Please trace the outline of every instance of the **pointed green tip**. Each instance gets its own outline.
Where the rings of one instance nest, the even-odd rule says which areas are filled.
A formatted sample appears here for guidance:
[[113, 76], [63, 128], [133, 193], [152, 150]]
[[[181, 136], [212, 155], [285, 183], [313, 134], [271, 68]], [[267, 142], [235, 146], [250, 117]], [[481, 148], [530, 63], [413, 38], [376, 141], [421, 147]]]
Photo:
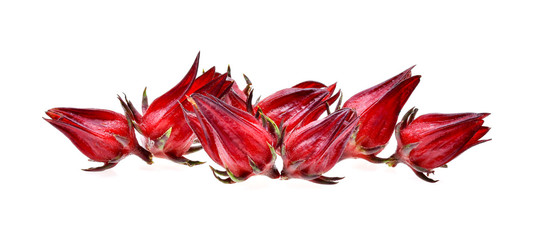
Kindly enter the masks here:
[[200, 161], [188, 160], [187, 162], [186, 160], [186, 165], [190, 167], [201, 165], [206, 163], [207, 162]]
[[271, 152], [272, 156], [272, 162], [274, 162], [277, 158], [277, 154], [274, 147], [270, 144], [267, 141], [267, 144]]
[[248, 77], [244, 74], [243, 75], [243, 76], [245, 80], [247, 85], [252, 85], [252, 83]]
[[401, 127], [406, 127], [408, 125], [413, 121], [416, 114], [418, 110], [416, 107], [412, 107], [411, 109], [406, 112], [402, 118], [402, 119], [403, 126]]
[[147, 91], [147, 87], [145, 87], [143, 91], [142, 102], [142, 110], [143, 114], [145, 113], [148, 108], [148, 100]]
[[439, 181], [437, 180], [435, 180], [430, 178], [423, 173], [415, 170], [413, 169], [414, 172], [416, 176], [425, 181], [431, 183], [435, 183]]
[[224, 171], [220, 171], [215, 169], [211, 166], [209, 164], [209, 166], [211, 169], [214, 177], [219, 181], [225, 184], [233, 184], [236, 182], [232, 180], [232, 179], [228, 177], [226, 178], [222, 178], [218, 176], [218, 175], [226, 177], [228, 174]]
[[340, 96], [338, 102], [334, 111], [337, 111], [341, 109], [342, 105], [343, 95], [341, 91], [341, 89], [339, 92]]
[[310, 180], [311, 182], [324, 185], [333, 185], [337, 184], [339, 180], [343, 179], [343, 177], [326, 177], [321, 175], [321, 176], [318, 177], [314, 179]]
[[158, 149], [163, 150], [164, 147], [167, 141], [171, 135], [172, 129], [172, 127], [170, 127], [164, 134], [157, 139], [156, 139], [155, 143]]
[[252, 169], [253, 172], [257, 174], [261, 172], [261, 169], [257, 167], [256, 163], [248, 156], [247, 156], [249, 164]]
[[101, 166], [97, 167], [93, 167], [84, 169], [81, 169], [81, 170], [89, 172], [97, 172], [102, 171], [113, 168], [115, 166], [119, 163], [117, 162], [106, 162]]
[[245, 180], [243, 179], [242, 179], [236, 176], [228, 169], [226, 169], [227, 173], [232, 181], [233, 181], [237, 183], [237, 182], [241, 182]]

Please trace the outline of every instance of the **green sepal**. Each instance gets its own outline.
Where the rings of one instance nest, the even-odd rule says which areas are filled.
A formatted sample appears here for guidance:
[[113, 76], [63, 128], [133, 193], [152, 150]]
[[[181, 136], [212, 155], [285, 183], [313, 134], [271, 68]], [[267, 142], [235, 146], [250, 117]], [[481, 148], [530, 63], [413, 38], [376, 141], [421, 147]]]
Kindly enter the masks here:
[[388, 164], [390, 166], [392, 166], [393, 165], [388, 163], [392, 162], [397, 164], [397, 160], [395, 158], [394, 160], [394, 155], [393, 155], [388, 158], [382, 158], [375, 156], [377, 155], [371, 154], [365, 156], [366, 160], [367, 160], [372, 163], [378, 163], [376, 164], [384, 163]]
[[407, 125], [411, 124], [412, 122], [415, 118], [418, 111], [418, 108], [414, 108], [414, 109], [410, 117], [410, 123], [409, 121]]
[[243, 73], [244, 80], [245, 80], [247, 85], [252, 85], [252, 83], [248, 77], [244, 74]]
[[118, 164], [118, 163], [119, 162], [111, 161], [103, 164], [103, 166], [87, 168], [88, 169], [81, 169], [84, 171], [92, 172], [103, 171], [112, 168]]
[[284, 144], [282, 147], [281, 145], [281, 157], [284, 158], [286, 153], [285, 146]]
[[155, 141], [155, 145], [158, 149], [163, 150], [164, 147], [171, 134], [172, 130], [172, 127], [170, 127], [164, 134], [157, 139]]
[[144, 114], [147, 110], [149, 105], [148, 104], [147, 88], [146, 86], [143, 92], [142, 101], [142, 113]]
[[261, 169], [257, 167], [255, 162], [248, 156], [247, 156], [249, 164], [253, 171], [253, 172], [257, 174], [261, 172]]
[[[281, 136], [277, 140], [276, 146], [277, 148], [284, 147], [283, 145], [282, 147], [284, 139], [286, 132], [286, 128], [283, 127], [283, 119], [282, 121], [279, 128], [280, 130]], [[283, 151], [282, 152], [283, 154]]]
[[[127, 101], [128, 103], [127, 97], [124, 98], [126, 98], [126, 101], [123, 100], [120, 96], [121, 95], [117, 95], [117, 97], [121, 104], [122, 108], [124, 111], [125, 116], [127, 120], [128, 126], [130, 128], [132, 128], [133, 124], [134, 114], [129, 107]], [[125, 94], [123, 95], [125, 96]]]
[[251, 114], [253, 114], [253, 106], [252, 102], [253, 96], [253, 90], [249, 91], [248, 91], [247, 95], [246, 104], [246, 111]]
[[256, 101], [255, 100], [254, 106], [257, 106], [261, 99], [261, 96], [259, 96]]
[[435, 183], [439, 181], [437, 180], [435, 180], [428, 177], [423, 172], [417, 171], [413, 169], [412, 169], [416, 176], [425, 181], [431, 183]]
[[330, 106], [327, 101], [325, 101], [325, 105], [328, 116], [329, 115], [332, 113], [330, 109]]
[[260, 106], [256, 112], [255, 112], [254, 116], [258, 121], [260, 118], [260, 113], [262, 112], [260, 108]]
[[241, 182], [245, 180], [245, 179], [240, 178], [235, 176], [232, 172], [229, 171], [231, 170], [226, 169], [227, 173], [232, 181], [237, 182]]
[[274, 121], [265, 115], [262, 111], [263, 110], [259, 108], [258, 111], [260, 115], [263, 119], [263, 127], [267, 128], [266, 127], [266, 124], [270, 124], [271, 125], [273, 130], [276, 135], [276, 139], [280, 139], [281, 137], [281, 133], [280, 129]]
[[342, 102], [343, 96], [343, 95], [340, 90], [340, 97], [336, 106], [335, 111], [337, 111], [341, 109]]
[[227, 171], [218, 170], [214, 168], [211, 165], [210, 167], [214, 173], [215, 173], [220, 176], [227, 177], [229, 177], [228, 173], [227, 172]]
[[271, 163], [273, 164], [277, 158], [277, 155], [275, 149], [272, 145], [267, 142], [267, 144], [271, 152], [272, 156], [272, 158]]
[[243, 90], [243, 91], [245, 95], [249, 95], [250, 92], [253, 92], [252, 85], [252, 83], [248, 77], [244, 74], [243, 75], [244, 79], [246, 82], [246, 86]]
[[168, 158], [172, 161], [179, 164], [185, 165], [191, 167], [203, 164], [206, 162], [196, 161], [194, 161], [186, 158], [182, 156], [183, 157]]
[[403, 128], [409, 125], [413, 121], [418, 110], [416, 107], [414, 107], [407, 111], [403, 117], [401, 122], [400, 127]]
[[345, 177], [330, 177], [322, 176], [322, 175], [317, 178], [310, 180], [311, 182], [319, 184], [329, 185], [333, 185], [337, 184], [339, 180], [343, 179]]
[[[221, 182], [225, 184], [233, 184], [235, 183], [232, 179], [228, 177], [226, 178], [222, 178], [217, 175], [225, 176], [222, 174], [226, 174], [226, 172], [224, 171], [219, 171], [215, 169], [211, 166], [208, 167], [210, 167], [215, 178]], [[228, 176], [227, 174], [226, 176]]]
[[131, 128], [133, 127], [135, 130], [142, 134], [141, 130], [137, 123], [135, 121], [135, 114], [134, 112], [136, 111], [132, 103], [128, 100], [126, 95], [124, 93], [125, 102], [118, 94], [117, 96], [120, 102], [123, 109], [128, 123], [128, 127]]
[[202, 145], [194, 146], [192, 145], [185, 154], [189, 154], [194, 153], [201, 150], [202, 149], [203, 149]]

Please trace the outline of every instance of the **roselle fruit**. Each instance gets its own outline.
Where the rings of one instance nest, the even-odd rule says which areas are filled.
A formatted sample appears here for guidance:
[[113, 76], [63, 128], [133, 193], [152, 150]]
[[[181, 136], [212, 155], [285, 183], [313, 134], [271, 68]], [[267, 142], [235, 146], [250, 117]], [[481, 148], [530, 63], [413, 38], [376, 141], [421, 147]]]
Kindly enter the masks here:
[[112, 111], [100, 109], [62, 108], [54, 108], [47, 111], [46, 113], [51, 119], [44, 119], [60, 131], [85, 155], [92, 161], [103, 163], [103, 166], [85, 169], [85, 171], [102, 171], [114, 167], [122, 159], [131, 154], [135, 154], [149, 164], [152, 164], [152, 155], [138, 144], [135, 135], [135, 131], [130, 121], [123, 115]]
[[273, 137], [269, 133], [252, 114], [232, 106], [213, 96], [206, 96], [199, 94], [194, 94], [189, 98], [193, 106], [193, 112], [184, 109], [185, 118], [206, 152], [213, 161], [225, 169], [225, 171], [219, 170], [212, 168], [215, 177], [222, 182], [227, 183], [234, 183], [244, 181], [254, 175], [265, 175], [271, 178], [279, 178], [279, 172], [275, 167], [274, 162], [277, 157], [274, 149], [276, 143]]
[[427, 114], [414, 119], [417, 109], [413, 108], [405, 115], [403, 119], [396, 127], [396, 136], [398, 143], [396, 152], [391, 158], [390, 164], [394, 165], [398, 163], [403, 163], [407, 165], [421, 178], [429, 182], [436, 182], [425, 175], [433, 173], [433, 169], [446, 166], [446, 164], [468, 149], [474, 146], [490, 140], [480, 140], [491, 128], [483, 126], [484, 122], [483, 118], [489, 115], [489, 113], [468, 113], [446, 114]]
[[283, 129], [291, 130], [296, 127], [300, 127], [308, 124], [313, 121], [317, 120], [326, 110], [327, 106], [333, 104], [337, 99], [340, 94], [332, 95], [336, 85], [327, 86], [321, 83], [313, 81], [306, 81], [289, 88], [278, 91], [265, 98], [255, 105], [254, 111], [260, 111]]
[[282, 179], [299, 178], [322, 184], [334, 184], [342, 178], [338, 177], [327, 177], [322, 175], [331, 169], [340, 159], [350, 138], [358, 123], [359, 119], [356, 115], [355, 110], [345, 108], [339, 110], [324, 118], [310, 123], [305, 126], [295, 129], [284, 136], [281, 152], [284, 167], [281, 173]]
[[169, 159], [175, 162], [191, 166], [204, 163], [187, 159], [184, 155], [200, 149], [200, 147], [192, 146], [196, 137], [191, 129], [186, 122], [181, 105], [187, 108], [191, 108], [191, 104], [186, 101], [186, 97], [194, 93], [206, 93], [220, 97], [226, 94], [230, 89], [234, 82], [227, 80], [227, 74], [220, 74], [215, 72], [214, 66], [196, 79], [200, 54], [198, 54], [192, 66], [186, 75], [179, 83], [166, 93], [156, 99], [149, 105], [146, 94], [146, 88], [143, 95], [142, 114], [137, 111], [131, 102], [126, 99], [124, 106], [127, 106], [127, 111], [132, 113], [136, 129], [144, 136], [144, 146], [157, 157]]
[[402, 108], [420, 81], [420, 76], [411, 76], [412, 67], [384, 82], [354, 95], [343, 104], [343, 108], [351, 108], [355, 110], [360, 118], [357, 131], [349, 142], [342, 158], [363, 158], [371, 161], [374, 156], [382, 151], [390, 139]]
[[[84, 169], [88, 171], [101, 171], [116, 166], [120, 160], [131, 154], [137, 155], [150, 165], [154, 156], [190, 166], [204, 163], [187, 159], [184, 155], [203, 149], [220, 168], [210, 166], [213, 176], [221, 182], [229, 184], [241, 182], [258, 175], [284, 179], [297, 178], [320, 184], [336, 184], [343, 177], [329, 177], [325, 176], [339, 161], [349, 158], [362, 158], [374, 163], [385, 163], [393, 167], [400, 163], [407, 165], [420, 178], [429, 182], [437, 182], [428, 176], [437, 168], [443, 167], [469, 148], [489, 140], [481, 140], [490, 128], [483, 126], [486, 113], [427, 114], [414, 119], [418, 109], [412, 108], [398, 124], [399, 114], [420, 81], [420, 76], [411, 75], [412, 67], [379, 84], [352, 96], [341, 107], [342, 91], [335, 92], [337, 83], [328, 85], [315, 81], [305, 81], [281, 90], [253, 103], [253, 87], [249, 78], [244, 75], [247, 86], [242, 90], [231, 76], [230, 66], [222, 75], [213, 67], [198, 76], [200, 54], [197, 54], [192, 66], [180, 82], [149, 104], [146, 88], [143, 93], [141, 112], [126, 97], [118, 97], [125, 114], [100, 109], [54, 108], [45, 112], [51, 119], [44, 119], [59, 130], [85, 155], [92, 161], [101, 162], [102, 166]], [[394, 154], [385, 159], [377, 156], [385, 147], [394, 132], [397, 140], [397, 148]], [[279, 154], [283, 160], [283, 170], [276, 169], [275, 162]], [[142, 146], [136, 141], [136, 130], [142, 137]], [[329, 108], [338, 100], [333, 113]], [[325, 111], [328, 115], [322, 118]]]

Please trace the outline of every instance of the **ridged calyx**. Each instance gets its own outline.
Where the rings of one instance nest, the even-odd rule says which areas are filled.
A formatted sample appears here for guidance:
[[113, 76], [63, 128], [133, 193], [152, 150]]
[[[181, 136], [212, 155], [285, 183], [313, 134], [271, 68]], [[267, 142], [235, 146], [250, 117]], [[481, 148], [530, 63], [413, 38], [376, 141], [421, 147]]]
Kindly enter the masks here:
[[354, 95], [342, 105], [346, 108], [351, 108], [355, 110], [360, 118], [358, 125], [358, 129], [349, 143], [342, 158], [363, 158], [369, 160], [374, 156], [382, 151], [390, 139], [402, 108], [420, 81], [420, 76], [411, 76], [412, 67], [382, 83]]
[[310, 123], [305, 126], [296, 129], [289, 133], [284, 137], [281, 152], [284, 167], [281, 173], [282, 179], [295, 178], [299, 178], [322, 184], [334, 184], [342, 178], [327, 177], [322, 175], [331, 169], [340, 160], [347, 143], [356, 127], [359, 119], [353, 109], [344, 108], [339, 110], [324, 118]]
[[425, 176], [433, 172], [434, 168], [446, 167], [446, 164], [471, 147], [490, 140], [480, 140], [491, 128], [483, 126], [484, 122], [484, 118], [490, 113], [425, 114], [415, 119], [417, 109], [413, 108], [404, 116], [402, 121], [396, 127], [396, 136], [398, 144], [396, 152], [387, 163], [394, 166], [400, 162], [409, 166], [415, 173], [419, 177], [429, 182], [434, 182], [436, 181]]
[[134, 154], [140, 157], [149, 164], [152, 164], [152, 155], [138, 144], [136, 139], [134, 130], [130, 119], [126, 119], [126, 116], [112, 111], [100, 109], [62, 108], [54, 108], [45, 112], [51, 119], [44, 119], [60, 131], [85, 155], [92, 161], [98, 162], [102, 162], [103, 166], [85, 169], [85, 171], [102, 171], [114, 167], [121, 160], [130, 154]]
[[194, 94], [189, 98], [194, 110], [193, 112], [184, 109], [184, 113], [188, 123], [191, 128], [195, 133], [204, 149], [213, 161], [225, 169], [225, 172], [212, 168], [215, 177], [219, 180], [225, 183], [233, 183], [243, 181], [254, 175], [265, 175], [271, 178], [279, 178], [279, 173], [274, 164], [277, 157], [274, 148], [276, 143], [274, 139], [254, 116], [249, 113], [232, 106], [213, 96], [206, 96], [199, 94]]

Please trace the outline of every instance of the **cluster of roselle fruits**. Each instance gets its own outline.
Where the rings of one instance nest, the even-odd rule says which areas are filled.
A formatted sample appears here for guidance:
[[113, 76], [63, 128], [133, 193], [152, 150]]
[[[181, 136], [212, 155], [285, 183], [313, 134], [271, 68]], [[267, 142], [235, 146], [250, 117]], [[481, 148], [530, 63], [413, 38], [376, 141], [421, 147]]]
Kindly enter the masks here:
[[[151, 165], [153, 156], [191, 166], [204, 163], [187, 159], [183, 156], [203, 148], [214, 162], [225, 170], [211, 168], [215, 177], [223, 183], [234, 183], [243, 181], [254, 175], [265, 175], [271, 178], [299, 178], [322, 184], [334, 184], [342, 178], [322, 176], [340, 161], [349, 158], [362, 158], [374, 163], [385, 163], [392, 167], [399, 163], [403, 163], [410, 167], [417, 176], [426, 181], [433, 182], [428, 176], [436, 168], [444, 166], [468, 148], [488, 140], [480, 140], [490, 129], [482, 125], [486, 113], [428, 114], [416, 118], [416, 107], [407, 112], [398, 124], [398, 116], [405, 103], [419, 82], [420, 76], [411, 76], [412, 67], [384, 82], [354, 95], [341, 106], [341, 92], [334, 93], [337, 84], [328, 86], [314, 81], [306, 81], [279, 91], [253, 104], [253, 89], [250, 80], [244, 75], [247, 85], [242, 91], [230, 76], [230, 69], [224, 74], [217, 73], [214, 67], [197, 77], [199, 58], [198, 54], [193, 65], [185, 77], [173, 88], [149, 104], [145, 89], [142, 102], [142, 112], [138, 111], [127, 97], [118, 97], [124, 110], [124, 115], [112, 111], [99, 109], [53, 108], [45, 113], [51, 118], [46, 120], [69, 138], [76, 147], [92, 161], [102, 162], [103, 166], [83, 170], [100, 171], [113, 167], [127, 155], [135, 154]], [[387, 158], [377, 157], [390, 139], [394, 131], [397, 141], [396, 153]], [[278, 154], [284, 162], [281, 172], [274, 166]], [[143, 136], [143, 146], [138, 144], [135, 131]], [[329, 107], [337, 101], [333, 112]], [[327, 116], [321, 117], [326, 112]]]

